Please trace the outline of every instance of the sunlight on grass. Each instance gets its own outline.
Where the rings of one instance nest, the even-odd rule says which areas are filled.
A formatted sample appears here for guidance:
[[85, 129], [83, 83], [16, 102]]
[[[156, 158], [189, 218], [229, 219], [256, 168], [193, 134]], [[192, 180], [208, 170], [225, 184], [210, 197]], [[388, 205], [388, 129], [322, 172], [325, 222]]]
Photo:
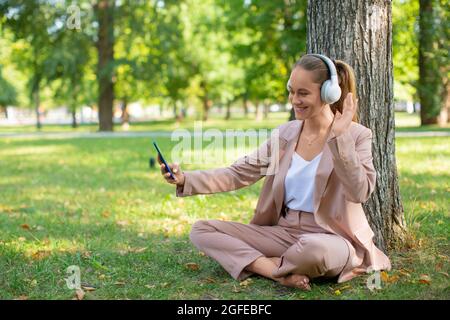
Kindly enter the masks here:
[[[372, 293], [365, 288], [363, 276], [346, 284], [317, 284], [309, 294], [290, 291], [280, 294], [275, 284], [256, 277], [246, 289], [230, 278], [217, 263], [199, 253], [188, 240], [191, 224], [200, 219], [216, 219], [248, 223], [253, 214], [263, 180], [247, 188], [232, 192], [183, 198], [176, 198], [174, 187], [165, 183], [157, 168], [149, 169], [149, 156], [155, 156], [147, 138], [115, 139], [27, 140], [0, 140], [0, 186], [1, 190], [0, 211], [0, 268], [5, 276], [0, 278], [0, 298], [10, 298], [25, 295], [31, 298], [70, 299], [73, 293], [65, 287], [64, 272], [69, 265], [80, 265], [85, 281], [96, 285], [98, 289], [88, 294], [92, 299], [141, 298], [163, 299], [174, 298], [200, 298], [207, 292], [220, 298], [265, 299], [356, 299], [444, 297], [446, 284], [443, 273], [448, 272], [449, 210], [448, 195], [450, 191], [450, 138], [397, 138], [396, 144], [400, 189], [408, 226], [415, 231], [417, 247], [407, 252], [392, 253], [394, 269], [388, 276], [401, 277], [396, 284], [385, 282], [383, 291]], [[184, 171], [228, 165], [236, 159], [224, 159], [212, 163], [182, 165]], [[163, 153], [170, 155], [172, 144], [167, 137], [159, 140]], [[418, 279], [423, 273], [433, 278], [431, 286], [421, 285]], [[198, 264], [199, 270], [195, 271], [185, 267], [189, 263]], [[212, 148], [204, 154], [211, 156], [215, 153]], [[410, 277], [403, 277], [401, 272], [408, 273]], [[336, 296], [335, 290], [340, 290], [341, 295]]]

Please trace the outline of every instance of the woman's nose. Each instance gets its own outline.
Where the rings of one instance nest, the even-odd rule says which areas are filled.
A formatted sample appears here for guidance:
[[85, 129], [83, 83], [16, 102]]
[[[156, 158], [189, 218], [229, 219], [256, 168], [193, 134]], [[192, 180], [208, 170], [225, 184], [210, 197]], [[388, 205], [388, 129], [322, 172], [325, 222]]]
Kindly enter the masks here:
[[302, 102], [299, 96], [297, 95], [293, 95], [291, 99], [291, 103], [293, 104], [300, 105], [302, 104]]

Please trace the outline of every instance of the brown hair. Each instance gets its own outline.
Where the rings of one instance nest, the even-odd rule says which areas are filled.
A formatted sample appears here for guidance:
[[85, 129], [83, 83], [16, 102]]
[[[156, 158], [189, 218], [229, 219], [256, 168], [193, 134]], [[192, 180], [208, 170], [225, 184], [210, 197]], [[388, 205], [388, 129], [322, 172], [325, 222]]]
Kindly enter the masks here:
[[[357, 99], [355, 75], [352, 67], [343, 61], [339, 60], [332, 60], [336, 68], [340, 88], [342, 93], [340, 99], [336, 102], [330, 105], [331, 109], [334, 115], [337, 109], [342, 115], [344, 101], [348, 93], [352, 92], [354, 102], [355, 104]], [[308, 71], [314, 71], [315, 77], [314, 82], [321, 84], [330, 78], [330, 73], [326, 64], [323, 60], [318, 57], [307, 54], [303, 56], [295, 63], [293, 68], [300, 67]], [[357, 114], [356, 111], [352, 121], [357, 122], [359, 121]]]

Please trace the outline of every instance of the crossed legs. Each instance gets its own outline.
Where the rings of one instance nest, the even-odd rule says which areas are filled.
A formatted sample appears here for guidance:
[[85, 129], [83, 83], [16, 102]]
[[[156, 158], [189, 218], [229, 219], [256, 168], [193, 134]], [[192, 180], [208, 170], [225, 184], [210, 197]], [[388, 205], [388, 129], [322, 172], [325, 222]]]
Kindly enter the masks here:
[[197, 248], [221, 264], [232, 277], [238, 280], [242, 280], [255, 273], [274, 280], [286, 286], [297, 287], [304, 290], [309, 290], [309, 279], [322, 276], [331, 277], [338, 275], [342, 270], [347, 260], [349, 252], [345, 241], [338, 236], [332, 234], [316, 233], [306, 233], [295, 237], [279, 226], [263, 226], [216, 220], [199, 220], [193, 226], [190, 235], [190, 239]]

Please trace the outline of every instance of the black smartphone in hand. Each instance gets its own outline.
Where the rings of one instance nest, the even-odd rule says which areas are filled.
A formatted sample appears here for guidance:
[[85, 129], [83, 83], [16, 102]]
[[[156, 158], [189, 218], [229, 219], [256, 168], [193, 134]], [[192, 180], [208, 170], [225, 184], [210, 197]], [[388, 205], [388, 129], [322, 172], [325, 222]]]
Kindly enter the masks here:
[[164, 158], [158, 146], [154, 140], [153, 143], [153, 144], [155, 148], [158, 153], [159, 157], [163, 163], [165, 167], [166, 172], [169, 172], [172, 179], [175, 180], [175, 178], [172, 171], [171, 170], [168, 164]]

